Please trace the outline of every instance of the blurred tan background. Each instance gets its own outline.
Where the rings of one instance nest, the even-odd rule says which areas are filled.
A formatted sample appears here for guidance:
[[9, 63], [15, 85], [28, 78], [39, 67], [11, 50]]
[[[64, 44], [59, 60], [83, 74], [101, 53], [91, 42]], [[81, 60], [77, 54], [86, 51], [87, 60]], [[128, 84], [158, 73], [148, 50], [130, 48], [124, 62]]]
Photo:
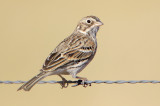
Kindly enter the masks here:
[[[13, 81], [18, 80], [28, 80], [32, 77], [37, 74], [45, 59], [49, 54], [61, 41], [72, 33], [80, 19], [88, 15], [95, 15], [99, 17], [104, 24], [100, 29], [97, 35], [98, 43], [98, 50], [94, 60], [78, 75], [86, 77], [90, 80], [160, 80], [160, 0], [78, 0], [80, 1], [72, 0], [0, 0], [0, 47], [1, 51], [0, 60], [1, 67], [0, 74], [0, 80], [9, 80]], [[37, 84], [30, 92], [16, 91], [22, 84], [14, 84], [10, 85], [4, 84], [0, 84], [0, 105], [3, 106], [70, 106], [74, 105], [79, 106], [152, 106], [160, 106], [160, 84], [92, 84], [92, 87], [84, 88], [81, 86], [73, 88], [71, 85], [66, 89], [61, 89], [59, 84]], [[60, 78], [56, 76], [52, 76], [45, 79], [46, 80], [60, 80]], [[76, 80], [68, 76], [64, 76], [69, 80]]]

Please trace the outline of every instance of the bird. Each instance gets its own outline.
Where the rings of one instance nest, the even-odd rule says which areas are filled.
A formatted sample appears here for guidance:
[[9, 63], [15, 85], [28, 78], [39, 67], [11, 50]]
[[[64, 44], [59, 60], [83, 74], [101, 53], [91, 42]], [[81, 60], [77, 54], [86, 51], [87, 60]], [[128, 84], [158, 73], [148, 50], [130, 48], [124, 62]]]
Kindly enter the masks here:
[[71, 75], [73, 79], [74, 78], [84, 81], [87, 81], [87, 78], [78, 76], [76, 75], [80, 72], [89, 64], [94, 57], [97, 50], [97, 42], [96, 35], [99, 29], [99, 27], [103, 25], [103, 24], [98, 17], [92, 15], [84, 17], [80, 20], [72, 34], [68, 37], [63, 40], [50, 54], [46, 59], [41, 69], [39, 74], [35, 76], [31, 79], [22, 85], [17, 91], [22, 90], [22, 89], [25, 91], [30, 91], [33, 86], [41, 80], [48, 76], [53, 75], [57, 75], [62, 78], [62, 82], [61, 84], [62, 88], [66, 88], [68, 85], [67, 80], [61, 75]]

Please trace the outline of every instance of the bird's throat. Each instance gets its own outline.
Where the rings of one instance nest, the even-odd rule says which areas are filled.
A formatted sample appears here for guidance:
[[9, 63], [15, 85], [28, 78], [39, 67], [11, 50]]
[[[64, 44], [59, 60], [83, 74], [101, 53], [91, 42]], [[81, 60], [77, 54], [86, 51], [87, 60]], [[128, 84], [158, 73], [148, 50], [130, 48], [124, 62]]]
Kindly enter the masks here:
[[98, 26], [95, 27], [86, 29], [85, 31], [81, 30], [78, 30], [76, 31], [85, 35], [88, 35], [96, 37], [96, 33], [98, 32], [99, 28]]

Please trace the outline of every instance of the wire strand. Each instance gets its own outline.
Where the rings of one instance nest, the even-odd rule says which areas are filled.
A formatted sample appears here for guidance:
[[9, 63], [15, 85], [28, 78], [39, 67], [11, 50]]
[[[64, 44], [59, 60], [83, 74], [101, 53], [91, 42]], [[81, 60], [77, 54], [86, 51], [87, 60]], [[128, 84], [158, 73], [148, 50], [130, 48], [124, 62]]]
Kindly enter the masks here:
[[[113, 81], [109, 80], [101, 81], [103, 80], [88, 81], [83, 82], [82, 80], [75, 81], [71, 81], [69, 80], [66, 82], [74, 84], [72, 83], [74, 83], [76, 84], [72, 86], [74, 87], [80, 85], [86, 84], [90, 84], [94, 83], [98, 84], [102, 83], [109, 84], [123, 84], [127, 83], [131, 84], [142, 83], [150, 83], [155, 84], [160, 83], [160, 81], [156, 80], [127, 80], [129, 81], [121, 80]], [[0, 84], [21, 84], [27, 82], [25, 81], [17, 80], [19, 81], [0, 81]], [[62, 83], [62, 81], [57, 81], [52, 80], [48, 81], [41, 81], [37, 84], [48, 84], [46, 83], [50, 84], [53, 84]]]

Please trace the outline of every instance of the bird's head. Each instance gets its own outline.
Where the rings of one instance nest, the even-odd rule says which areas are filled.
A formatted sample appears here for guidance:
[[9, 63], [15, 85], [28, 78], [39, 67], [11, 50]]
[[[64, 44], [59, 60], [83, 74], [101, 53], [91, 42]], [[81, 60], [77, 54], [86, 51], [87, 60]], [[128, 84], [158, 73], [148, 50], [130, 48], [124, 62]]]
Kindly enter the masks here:
[[78, 31], [85, 34], [91, 32], [89, 31], [94, 31], [95, 30], [97, 32], [99, 28], [99, 26], [103, 25], [103, 24], [98, 17], [94, 16], [89, 16], [82, 18], [79, 22], [76, 28], [76, 31]]

